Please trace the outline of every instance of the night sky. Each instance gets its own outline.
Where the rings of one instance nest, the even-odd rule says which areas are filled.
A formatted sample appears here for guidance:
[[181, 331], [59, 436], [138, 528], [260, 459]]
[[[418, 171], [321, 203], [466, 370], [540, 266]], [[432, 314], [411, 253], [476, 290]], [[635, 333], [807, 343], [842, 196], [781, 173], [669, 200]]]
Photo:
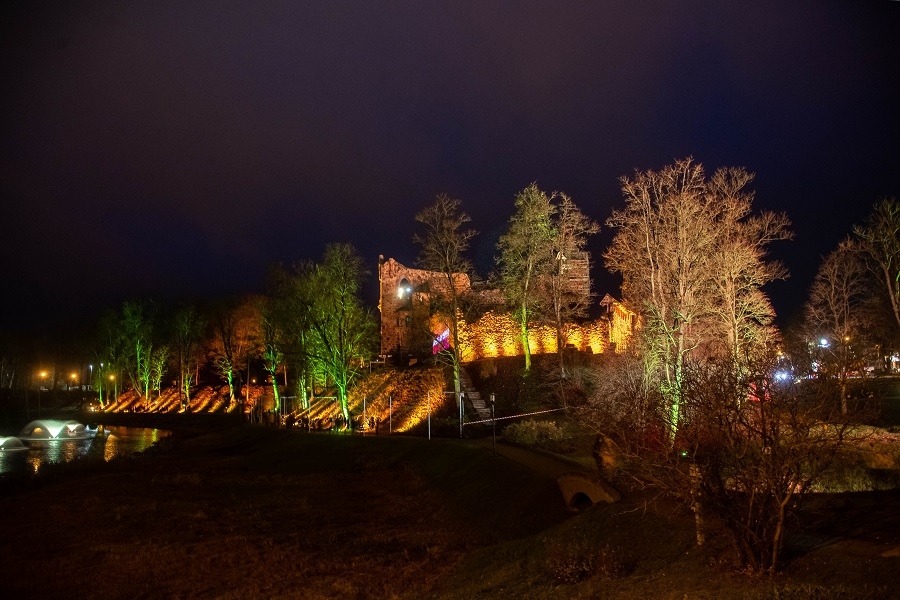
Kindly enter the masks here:
[[[795, 313], [820, 261], [882, 196], [900, 196], [900, 1], [758, 1], [505, 2], [175, 1], [146, 2], [4, 2], [0, 31], [3, 71], [0, 147], [0, 241], [4, 305], [0, 331], [83, 320], [132, 297], [197, 300], [263, 289], [268, 265], [320, 257], [327, 242], [352, 242], [375, 271], [379, 253], [412, 265], [418, 249], [411, 243], [416, 213], [442, 192], [458, 198], [480, 232], [471, 254], [483, 275], [491, 265], [497, 239], [513, 211], [513, 195], [533, 181], [543, 189], [566, 191], [587, 214], [602, 223], [623, 202], [617, 179], [638, 169], [657, 169], [689, 154], [708, 168], [743, 166], [756, 173], [756, 207], [787, 211], [797, 238], [776, 247], [793, 276], [767, 288], [781, 316]], [[619, 294], [616, 281], [596, 267], [595, 292]], [[597, 263], [612, 234], [607, 228], [591, 245]], [[376, 305], [375, 285], [369, 284], [366, 301]]]

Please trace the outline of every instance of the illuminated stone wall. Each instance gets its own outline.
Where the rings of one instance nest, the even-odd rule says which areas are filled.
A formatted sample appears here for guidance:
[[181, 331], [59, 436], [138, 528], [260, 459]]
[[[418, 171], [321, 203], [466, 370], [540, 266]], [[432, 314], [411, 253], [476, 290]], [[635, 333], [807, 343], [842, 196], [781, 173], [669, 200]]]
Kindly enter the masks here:
[[[509, 314], [489, 312], [476, 322], [471, 324], [464, 324], [461, 334], [463, 349], [463, 361], [469, 361], [484, 358], [524, 355], [519, 326]], [[566, 345], [582, 351], [600, 354], [609, 350], [609, 323], [602, 319], [582, 325], [569, 325], [565, 331]], [[529, 346], [533, 354], [553, 353], [558, 352], [556, 330], [551, 326], [538, 326], [529, 329]]]
[[608, 339], [613, 344], [616, 352], [623, 352], [628, 346], [632, 336], [639, 326], [639, 320], [637, 314], [607, 294], [601, 301], [600, 304], [605, 313], [605, 319], [609, 324], [608, 328], [609, 332]]
[[[379, 284], [380, 289], [379, 308], [381, 315], [381, 355], [391, 354], [398, 349], [408, 351], [411, 345], [413, 333], [411, 320], [413, 303], [426, 303], [430, 294], [446, 293], [449, 289], [446, 278], [440, 273], [418, 269], [408, 268], [391, 258], [386, 260], [379, 256]], [[470, 288], [470, 281], [466, 274], [457, 274], [454, 283], [458, 292], [464, 292]]]
[[[446, 293], [448, 283], [439, 273], [406, 267], [394, 260], [380, 257], [379, 265], [381, 328], [381, 354], [391, 354], [398, 349], [409, 351], [412, 339], [411, 317], [414, 304], [427, 302], [428, 296], [435, 293]], [[567, 326], [565, 333], [566, 345], [581, 351], [596, 353], [621, 352], [626, 349], [637, 322], [635, 314], [607, 294], [600, 303], [604, 313], [603, 317], [590, 323]], [[509, 314], [497, 309], [486, 313], [475, 323], [461, 323], [460, 338], [463, 360], [467, 362], [483, 358], [520, 355], [524, 354], [518, 326]], [[535, 354], [558, 352], [555, 328], [547, 326], [536, 326], [529, 331], [530, 349]], [[568, 270], [574, 283], [589, 292], [590, 282], [588, 275], [589, 261], [585, 254], [572, 259]], [[455, 283], [459, 293], [470, 290], [471, 283], [467, 276], [460, 274]], [[493, 289], [479, 292], [483, 299], [491, 298], [500, 304], [503, 298]], [[439, 319], [434, 319], [431, 328], [438, 327]]]

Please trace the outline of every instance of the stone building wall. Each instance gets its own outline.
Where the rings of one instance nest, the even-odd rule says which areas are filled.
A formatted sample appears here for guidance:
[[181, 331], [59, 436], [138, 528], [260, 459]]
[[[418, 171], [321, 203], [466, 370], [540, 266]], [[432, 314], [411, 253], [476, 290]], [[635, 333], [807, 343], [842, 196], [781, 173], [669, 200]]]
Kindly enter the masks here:
[[[524, 355], [519, 326], [508, 313], [499, 313], [491, 311], [487, 313], [474, 323], [462, 325], [461, 337], [463, 348], [463, 361], [469, 361], [483, 358]], [[585, 352], [600, 353], [609, 351], [609, 340], [608, 323], [605, 318], [585, 324], [568, 326], [565, 333], [566, 345]], [[529, 329], [529, 346], [533, 354], [554, 353], [558, 351], [556, 331], [554, 327], [546, 326], [537, 326]]]
[[[415, 303], [426, 303], [430, 295], [446, 293], [449, 288], [446, 278], [441, 273], [406, 267], [392, 258], [386, 260], [380, 255], [379, 260], [379, 282], [380, 286], [379, 309], [381, 316], [381, 355], [391, 354], [398, 350], [407, 351], [411, 348], [414, 334], [412, 327], [412, 311]], [[464, 274], [456, 274], [454, 284], [459, 293], [466, 291], [471, 287], [468, 276]]]
[[[439, 273], [406, 267], [393, 259], [379, 258], [381, 333], [381, 351], [383, 355], [410, 352], [415, 337], [413, 312], [416, 306], [425, 305], [432, 294], [446, 293], [448, 287], [446, 279]], [[489, 357], [520, 355], [524, 353], [517, 323], [499, 306], [494, 310], [490, 310], [473, 323], [462, 323], [460, 333], [464, 362]], [[636, 323], [634, 313], [607, 295], [601, 303], [605, 316], [593, 322], [568, 326], [566, 332], [566, 345], [585, 352], [600, 353], [625, 350]], [[548, 326], [537, 326], [530, 331], [529, 340], [532, 353], [557, 353], [556, 330]], [[590, 290], [589, 257], [584, 253], [571, 261], [569, 271], [574, 282], [586, 291]], [[457, 292], [464, 293], [471, 289], [471, 283], [467, 275], [459, 274], [455, 282]], [[496, 303], [501, 299], [494, 289], [478, 292], [484, 298], [492, 298]], [[437, 334], [440, 327], [436, 319], [432, 329]]]

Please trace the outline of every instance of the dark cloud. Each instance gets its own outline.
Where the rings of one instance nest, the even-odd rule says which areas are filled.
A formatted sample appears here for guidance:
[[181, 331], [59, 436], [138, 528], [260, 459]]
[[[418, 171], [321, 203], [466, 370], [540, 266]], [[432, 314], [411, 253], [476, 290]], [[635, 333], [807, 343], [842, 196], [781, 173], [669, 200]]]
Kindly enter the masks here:
[[[797, 240], [779, 251], [797, 276], [771, 289], [778, 310], [788, 312], [798, 305], [820, 255], [831, 249], [879, 196], [900, 194], [900, 120], [895, 109], [900, 68], [900, 2], [791, 2], [720, 3], [700, 0], [684, 2], [465, 2], [429, 3], [289, 2], [15, 3], [5, 8], [2, 40], [4, 88], [0, 165], [6, 293], [24, 323], [39, 306], [68, 317], [131, 295], [198, 296], [261, 288], [267, 264], [319, 256], [327, 242], [352, 241], [373, 265], [379, 252], [412, 262], [414, 215], [440, 191], [461, 198], [482, 236], [473, 251], [481, 268], [487, 268], [516, 191], [531, 182], [570, 193], [586, 212], [602, 222], [619, 200], [617, 177], [691, 154], [710, 168], [740, 164], [757, 173], [758, 206], [787, 211], [796, 223]], [[596, 260], [609, 238], [601, 236], [593, 246]], [[598, 288], [616, 284], [598, 270]]]

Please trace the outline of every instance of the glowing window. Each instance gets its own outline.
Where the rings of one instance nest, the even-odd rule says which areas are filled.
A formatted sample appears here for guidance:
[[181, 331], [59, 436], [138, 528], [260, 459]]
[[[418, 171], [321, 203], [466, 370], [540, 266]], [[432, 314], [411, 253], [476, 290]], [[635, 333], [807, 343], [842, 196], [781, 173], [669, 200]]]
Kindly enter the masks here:
[[412, 287], [406, 278], [401, 280], [397, 290], [398, 298], [402, 300], [403, 299], [409, 299], [411, 295]]

